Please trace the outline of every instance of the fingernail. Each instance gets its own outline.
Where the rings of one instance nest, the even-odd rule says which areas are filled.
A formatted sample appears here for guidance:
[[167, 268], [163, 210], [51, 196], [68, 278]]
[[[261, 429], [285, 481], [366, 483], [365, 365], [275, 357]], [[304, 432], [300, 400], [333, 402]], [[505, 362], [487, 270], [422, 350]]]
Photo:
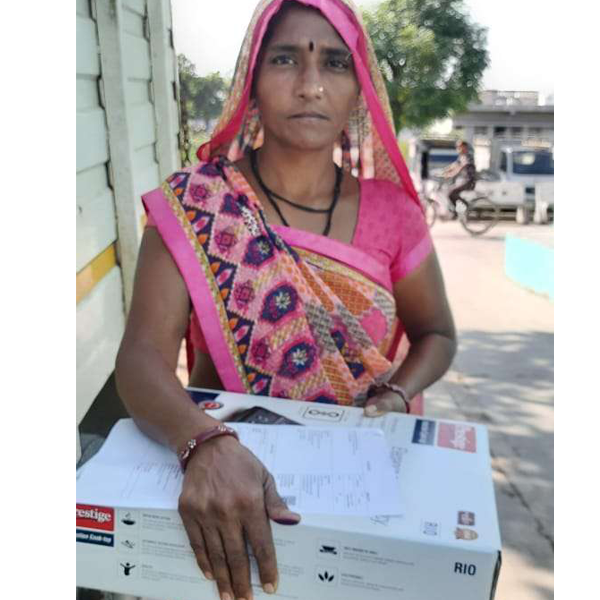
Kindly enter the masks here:
[[223, 592], [221, 595], [221, 600], [232, 600], [232, 598], [227, 592]]
[[370, 405], [366, 407], [365, 411], [367, 415], [372, 415], [376, 414], [377, 411], [377, 407], [374, 405]]
[[279, 524], [286, 525], [294, 525], [296, 524], [300, 521], [296, 519], [280, 518], [282, 519], [272, 519]]
[[205, 572], [204, 574], [205, 578], [212, 581], [214, 578], [213, 574], [210, 572]]
[[263, 588], [266, 593], [269, 594], [274, 594], [275, 592], [275, 588], [273, 584], [269, 583], [265, 584], [264, 584]]

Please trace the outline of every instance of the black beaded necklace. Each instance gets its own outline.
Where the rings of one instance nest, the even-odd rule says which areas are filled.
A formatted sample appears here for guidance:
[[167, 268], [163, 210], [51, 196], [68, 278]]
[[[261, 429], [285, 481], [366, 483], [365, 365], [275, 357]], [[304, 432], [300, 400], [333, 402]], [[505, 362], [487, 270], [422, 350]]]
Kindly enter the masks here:
[[331, 226], [332, 216], [339, 198], [343, 176], [343, 170], [337, 165], [335, 165], [336, 175], [332, 201], [329, 207], [324, 209], [319, 209], [302, 205], [287, 199], [276, 193], [266, 186], [260, 175], [258, 167], [257, 154], [253, 149], [250, 154], [250, 162], [252, 171], [256, 179], [284, 225], [289, 227], [289, 225], [275, 199], [275, 198], [299, 210], [312, 213], [316, 213], [327, 214], [327, 221], [322, 236], [328, 236]]

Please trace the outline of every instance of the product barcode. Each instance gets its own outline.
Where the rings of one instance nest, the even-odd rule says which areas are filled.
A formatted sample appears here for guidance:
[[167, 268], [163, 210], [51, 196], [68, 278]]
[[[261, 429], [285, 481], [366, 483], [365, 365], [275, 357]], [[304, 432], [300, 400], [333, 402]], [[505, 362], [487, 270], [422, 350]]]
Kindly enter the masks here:
[[297, 505], [296, 504], [296, 496], [283, 496], [282, 498], [285, 503], [286, 503], [288, 507]]

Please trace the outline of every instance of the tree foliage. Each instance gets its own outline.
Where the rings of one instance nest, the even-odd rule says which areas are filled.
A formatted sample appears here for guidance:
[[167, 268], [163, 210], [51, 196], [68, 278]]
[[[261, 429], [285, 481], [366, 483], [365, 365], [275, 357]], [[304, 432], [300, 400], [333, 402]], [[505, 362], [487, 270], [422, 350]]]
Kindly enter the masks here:
[[468, 103], [477, 99], [484, 71], [490, 62], [487, 50], [487, 30], [472, 22], [466, 11], [463, 0], [385, 0], [373, 9], [363, 11], [364, 20], [373, 42], [378, 61], [386, 82], [396, 129], [403, 127], [423, 127], [437, 119], [446, 117], [450, 112], [465, 110]]
[[205, 131], [209, 128], [210, 122], [220, 115], [229, 86], [229, 82], [221, 76], [219, 72], [212, 73], [204, 77], [197, 75], [195, 66], [183, 53], [177, 56], [179, 72], [182, 109], [188, 119], [194, 119], [203, 121]]

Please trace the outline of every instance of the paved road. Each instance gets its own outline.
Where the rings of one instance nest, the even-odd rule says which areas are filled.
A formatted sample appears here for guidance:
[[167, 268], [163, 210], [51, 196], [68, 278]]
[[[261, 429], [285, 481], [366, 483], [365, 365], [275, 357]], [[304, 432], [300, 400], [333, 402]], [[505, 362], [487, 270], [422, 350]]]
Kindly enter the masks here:
[[547, 236], [551, 229], [547, 226], [501, 224], [481, 238], [471, 238], [455, 223], [437, 223], [432, 229], [459, 335], [459, 349], [453, 367], [442, 380], [430, 388], [426, 396], [426, 414], [436, 417], [483, 422], [489, 426], [496, 494], [503, 546], [503, 564], [495, 600], [548, 600], [553, 598], [553, 305], [548, 299], [523, 289], [504, 275], [504, 237], [507, 232]]

